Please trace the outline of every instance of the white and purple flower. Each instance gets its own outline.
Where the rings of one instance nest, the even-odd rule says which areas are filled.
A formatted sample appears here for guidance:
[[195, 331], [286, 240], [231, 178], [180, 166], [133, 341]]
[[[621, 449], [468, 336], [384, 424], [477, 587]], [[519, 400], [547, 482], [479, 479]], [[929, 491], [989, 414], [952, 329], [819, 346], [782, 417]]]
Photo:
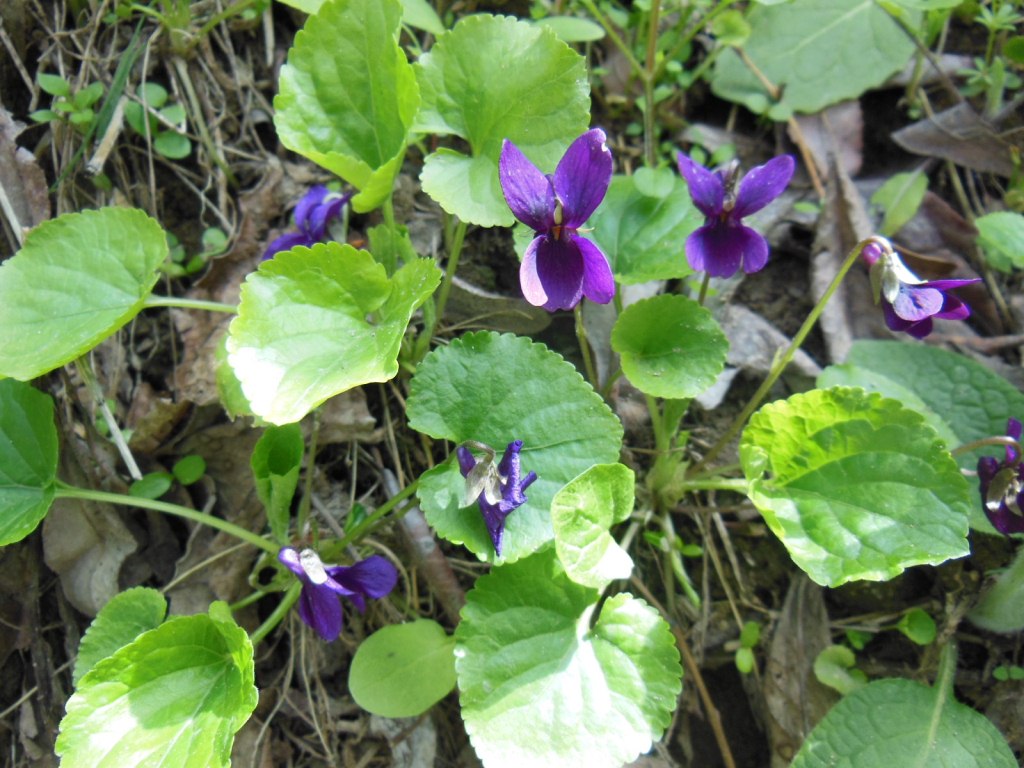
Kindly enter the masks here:
[[497, 556], [501, 556], [505, 524], [508, 515], [528, 500], [524, 490], [538, 478], [533, 470], [521, 479], [520, 453], [523, 444], [523, 440], [516, 440], [508, 444], [498, 465], [494, 466], [494, 451], [484, 446], [488, 455], [484, 461], [478, 461], [467, 447], [459, 446], [456, 451], [461, 473], [467, 480], [464, 507], [477, 501]]
[[397, 571], [387, 559], [378, 555], [371, 556], [351, 566], [330, 566], [323, 564], [316, 552], [309, 548], [299, 551], [291, 547], [283, 547], [278, 554], [278, 558], [302, 583], [299, 605], [299, 614], [302, 621], [312, 628], [326, 641], [333, 641], [340, 635], [343, 625], [343, 613], [339, 596], [345, 596], [354, 603], [360, 612], [365, 611], [365, 598], [381, 598], [390, 593], [397, 581]]
[[311, 188], [303, 197], [297, 205], [294, 212], [294, 219], [298, 231], [288, 232], [280, 236], [270, 243], [263, 255], [262, 260], [272, 259], [276, 254], [298, 246], [310, 247], [316, 243], [324, 241], [327, 234], [327, 227], [331, 219], [340, 215], [344, 207], [352, 197], [352, 193], [334, 193], [321, 184]]
[[793, 175], [795, 163], [791, 156], [785, 155], [774, 158], [763, 165], [753, 168], [739, 181], [734, 167], [712, 172], [679, 152], [677, 158], [679, 170], [687, 182], [694, 205], [706, 216], [704, 225], [691, 233], [686, 242], [687, 259], [691, 268], [721, 278], [733, 276], [741, 267], [745, 273], [757, 272], [765, 266], [769, 251], [768, 243], [761, 234], [743, 224], [742, 219], [762, 209], [783, 192]]
[[574, 308], [584, 296], [597, 303], [608, 303], [614, 295], [615, 283], [607, 259], [597, 245], [579, 234], [580, 228], [603, 200], [611, 180], [613, 164], [605, 133], [599, 129], [591, 129], [573, 141], [558, 164], [553, 175], [545, 175], [509, 140], [504, 140], [499, 163], [499, 177], [504, 196], [514, 216], [537, 233], [523, 257], [520, 272], [521, 287], [527, 302], [551, 311]]
[[1007, 436], [1011, 441], [1006, 447], [1004, 460], [1000, 461], [994, 457], [981, 457], [978, 462], [977, 470], [984, 511], [994, 528], [1005, 535], [1020, 533], [1024, 533], [1024, 465], [1022, 461], [1020, 446], [1022, 434], [1022, 423], [1016, 419], [1010, 418], [1007, 423]]
[[863, 248], [861, 255], [870, 267], [871, 281], [876, 303], [881, 301], [887, 326], [895, 332], [905, 332], [918, 339], [928, 336], [933, 331], [933, 318], [950, 319], [965, 319], [971, 314], [970, 307], [949, 291], [953, 289], [979, 282], [981, 278], [923, 281], [907, 268], [887, 240], [876, 236]]

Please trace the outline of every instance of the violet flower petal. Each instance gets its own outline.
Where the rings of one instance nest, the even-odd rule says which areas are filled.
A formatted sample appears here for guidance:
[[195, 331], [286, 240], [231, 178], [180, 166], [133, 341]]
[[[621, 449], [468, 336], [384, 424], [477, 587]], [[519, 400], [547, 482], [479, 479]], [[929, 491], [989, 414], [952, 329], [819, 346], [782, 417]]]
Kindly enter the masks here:
[[546, 240], [546, 235], [541, 235], [533, 240], [525, 252], [520, 268], [520, 278], [521, 288], [525, 299], [532, 305], [542, 307], [548, 303], [548, 297], [542, 284], [537, 269], [537, 252], [541, 243]]
[[696, 271], [706, 271], [711, 277], [730, 277], [739, 269], [745, 248], [748, 247], [748, 238], [739, 228], [717, 223], [700, 227], [688, 237], [685, 248], [689, 265]]
[[301, 229], [309, 231], [309, 222], [311, 213], [320, 206], [325, 197], [329, 194], [328, 187], [321, 185], [315, 185], [306, 193], [296, 206], [294, 212], [294, 218], [295, 224]]
[[314, 629], [321, 638], [328, 642], [334, 641], [340, 634], [343, 627], [343, 610], [338, 596], [331, 591], [318, 588], [310, 583], [304, 583], [302, 589], [299, 600], [299, 614], [303, 622]]
[[772, 159], [763, 165], [754, 168], [747, 172], [740, 182], [735, 204], [729, 216], [736, 220], [757, 212], [781, 194], [789, 183], [795, 170], [795, 161], [790, 155], [782, 155]]
[[279, 253], [289, 250], [294, 247], [299, 246], [311, 247], [314, 243], [305, 232], [289, 232], [278, 237], [269, 244], [261, 259], [263, 261], [269, 260]]
[[682, 153], [677, 153], [677, 164], [681, 174], [688, 184], [690, 195], [696, 207], [708, 218], [717, 218], [722, 214], [724, 202], [724, 185], [721, 177], [693, 161]]
[[588, 239], [580, 236], [573, 236], [572, 241], [579, 250], [583, 259], [583, 277], [582, 290], [585, 297], [596, 303], [607, 304], [615, 295], [615, 284], [613, 275], [607, 259], [598, 246]]
[[603, 130], [595, 128], [588, 131], [573, 141], [559, 162], [553, 176], [553, 185], [556, 196], [563, 206], [563, 226], [570, 229], [577, 229], [584, 224], [604, 198], [611, 180], [613, 169], [612, 155], [606, 144], [606, 136]]
[[931, 288], [914, 285], [901, 284], [897, 296], [892, 303], [893, 309], [898, 316], [910, 322], [916, 322], [932, 316], [939, 312], [942, 308], [944, 297], [941, 291]]
[[503, 194], [514, 216], [519, 220], [537, 232], [548, 232], [555, 224], [553, 217], [555, 206], [555, 194], [550, 180], [536, 168], [510, 140], [504, 139], [499, 162], [499, 178]]
[[350, 567], [340, 566], [330, 567], [326, 569], [329, 576], [337, 583], [346, 589], [374, 599], [384, 597], [390, 593], [397, 583], [397, 571], [390, 561], [381, 555], [374, 555], [361, 560]]
[[[1007, 436], [1020, 443], [1022, 436], [1022, 422], [1014, 418], [1009, 418], [1007, 424]], [[1020, 459], [1018, 451], [1013, 445], [1006, 446], [1006, 462], [1009, 464], [1018, 463]]]
[[582, 299], [584, 266], [582, 252], [572, 241], [566, 242], [543, 236], [537, 246], [536, 253], [536, 275], [548, 300], [542, 304], [543, 308], [552, 311], [558, 309], [572, 309]]
[[467, 447], [459, 445], [456, 450], [456, 453], [462, 476], [467, 477], [477, 463], [476, 459]]

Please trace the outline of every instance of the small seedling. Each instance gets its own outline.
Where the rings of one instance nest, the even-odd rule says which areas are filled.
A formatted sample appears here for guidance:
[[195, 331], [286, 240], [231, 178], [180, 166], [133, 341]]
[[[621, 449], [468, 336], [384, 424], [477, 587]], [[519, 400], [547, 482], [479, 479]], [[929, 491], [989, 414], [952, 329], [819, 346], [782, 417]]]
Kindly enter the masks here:
[[92, 108], [105, 92], [103, 84], [98, 82], [92, 83], [74, 92], [69, 81], [59, 75], [39, 73], [37, 79], [41, 89], [54, 97], [51, 108], [34, 111], [28, 116], [37, 123], [46, 123], [65, 118], [79, 133], [86, 134], [96, 118], [96, 114]]

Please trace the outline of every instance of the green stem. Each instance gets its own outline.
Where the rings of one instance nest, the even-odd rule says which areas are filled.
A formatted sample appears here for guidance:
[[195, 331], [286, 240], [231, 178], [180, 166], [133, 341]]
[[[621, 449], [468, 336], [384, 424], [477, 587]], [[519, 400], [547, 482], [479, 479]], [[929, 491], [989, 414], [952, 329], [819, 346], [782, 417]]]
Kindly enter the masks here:
[[670, 449], [670, 440], [664, 422], [662, 410], [659, 405], [656, 398], [649, 394], [645, 394], [646, 403], [650, 414], [655, 440], [655, 447], [659, 453], [667, 453]]
[[582, 301], [574, 307], [575, 329], [583, 360], [585, 372], [588, 379], [595, 390], [599, 388], [599, 383], [596, 369], [593, 359], [582, 315]]
[[389, 499], [366, 518], [347, 532], [341, 543], [341, 547], [347, 546], [356, 542], [367, 532], [373, 528], [380, 520], [388, 514], [399, 504], [414, 494], [418, 488], [418, 480], [407, 486], [397, 494]]
[[677, 60], [685, 47], [690, 44], [699, 31], [707, 27], [711, 21], [730, 7], [737, 0], [723, 0], [717, 6], [706, 15], [702, 17], [686, 31], [684, 35], [666, 54], [658, 65], [654, 73], [655, 79], [661, 77], [669, 61]]
[[435, 323], [441, 320], [450, 293], [452, 281], [456, 272], [468, 224], [460, 219], [454, 233], [444, 277], [439, 290], [436, 308], [436, 316]]
[[152, 294], [144, 300], [143, 308], [172, 307], [176, 308], [204, 310], [224, 313], [237, 314], [239, 307], [232, 305], [214, 301], [196, 300], [170, 296], [157, 296]]
[[175, 504], [151, 499], [80, 488], [57, 481], [55, 498], [74, 498], [153, 510], [188, 519], [234, 536], [239, 539], [276, 556], [280, 549], [279, 545], [230, 522], [199, 511]]
[[704, 306], [708, 291], [710, 280], [711, 278], [709, 273], [705, 273], [699, 292], [698, 303], [702, 306]]
[[691, 467], [690, 474], [695, 474], [718, 455], [744, 426], [769, 392], [771, 388], [788, 366], [797, 351], [813, 328], [827, 303], [859, 256], [862, 250], [874, 238], [868, 238], [858, 243], [846, 258], [837, 274], [810, 313], [782, 356], [777, 359], [768, 375], [740, 413], [733, 421], [727, 430], [703, 457], [700, 461]]
[[957, 664], [958, 651], [955, 639], [951, 637], [943, 647], [940, 653], [939, 665], [934, 686], [939, 693], [940, 700], [952, 699], [954, 695], [953, 689]]
[[243, 12], [253, 4], [254, 0], [240, 0], [209, 19], [199, 30], [196, 36], [196, 40], [200, 39], [211, 31], [220, 23], [230, 18]]
[[296, 579], [284, 594], [279, 604], [267, 619], [255, 630], [251, 633], [250, 638], [251, 643], [256, 646], [275, 628], [282, 622], [300, 595], [302, 584]]
[[744, 494], [748, 491], [749, 486], [747, 480], [740, 478], [713, 477], [708, 479], [694, 480], [687, 480], [681, 484], [681, 488], [690, 491], [717, 490], [733, 491], [737, 493]]
[[628, 61], [632, 70], [638, 74], [645, 70], [630, 48], [620, 36], [615, 28], [601, 11], [597, 7], [593, 0], [581, 0], [588, 11], [602, 27], [615, 46]]
[[660, 15], [660, 0], [652, 0], [650, 13], [645, 66], [643, 72], [643, 83], [645, 104], [644, 115], [644, 156], [647, 167], [653, 168], [657, 162], [655, 135], [655, 113], [654, 92], [659, 19]]

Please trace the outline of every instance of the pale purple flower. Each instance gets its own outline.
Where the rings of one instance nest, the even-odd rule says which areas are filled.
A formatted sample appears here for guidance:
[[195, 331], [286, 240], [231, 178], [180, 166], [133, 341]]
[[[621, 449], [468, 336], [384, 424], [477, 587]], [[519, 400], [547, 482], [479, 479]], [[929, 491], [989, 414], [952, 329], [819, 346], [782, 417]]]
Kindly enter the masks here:
[[289, 232], [280, 236], [270, 243], [261, 260], [271, 259], [278, 253], [299, 246], [310, 247], [314, 244], [325, 240], [329, 221], [340, 214], [343, 208], [352, 197], [352, 193], [332, 193], [324, 185], [318, 185], [311, 188], [295, 207], [294, 218], [298, 231]]
[[918, 339], [928, 336], [933, 330], [933, 318], [950, 319], [964, 319], [970, 315], [970, 308], [962, 300], [947, 291], [978, 282], [981, 278], [922, 281], [908, 269], [893, 249], [890, 243], [882, 238], [875, 238], [861, 251], [861, 256], [869, 265], [872, 285], [876, 303], [881, 301], [887, 326], [895, 332], [905, 332]]
[[354, 603], [360, 612], [365, 611], [365, 598], [380, 598], [390, 593], [397, 581], [397, 571], [387, 559], [378, 555], [371, 556], [351, 566], [328, 566], [323, 564], [316, 552], [307, 548], [300, 552], [291, 547], [283, 547], [279, 552], [278, 559], [299, 578], [302, 588], [299, 600], [299, 614], [302, 621], [312, 628], [326, 641], [333, 641], [340, 635], [343, 624], [343, 614], [339, 596], [345, 596]]
[[785, 155], [774, 158], [763, 165], [753, 168], [738, 182], [736, 167], [712, 172], [679, 152], [677, 158], [679, 170], [687, 182], [693, 203], [705, 217], [705, 223], [691, 234], [686, 241], [687, 258], [691, 268], [721, 278], [733, 276], [741, 267], [745, 273], [757, 272], [765, 266], [769, 251], [768, 243], [761, 234], [743, 224], [742, 219], [760, 210], [782, 193], [793, 175], [795, 163], [791, 156]]
[[1024, 532], [1024, 467], [1021, 460], [1020, 444], [1022, 433], [1022, 423], [1016, 419], [1010, 418], [1007, 423], [1007, 435], [1014, 442], [1006, 446], [1005, 459], [1001, 462], [994, 457], [980, 457], [977, 469], [984, 512], [995, 529], [1006, 535]]
[[509, 514], [527, 501], [524, 491], [538, 478], [533, 470], [522, 479], [519, 453], [524, 443], [521, 439], [508, 444], [497, 468], [493, 465], [494, 452], [487, 448], [489, 458], [479, 463], [467, 447], [459, 446], [456, 451], [461, 473], [467, 480], [467, 490], [463, 506], [467, 506], [476, 500], [495, 549], [496, 556], [501, 556], [505, 523]]
[[536, 236], [527, 249], [520, 268], [520, 277], [523, 294], [529, 303], [551, 311], [574, 308], [584, 296], [597, 303], [608, 303], [614, 295], [615, 283], [607, 259], [597, 245], [579, 234], [580, 228], [603, 200], [611, 180], [613, 164], [605, 133], [600, 129], [592, 129], [575, 139], [559, 162], [553, 175], [546, 175], [536, 168], [510, 140], [504, 140], [499, 163], [499, 177], [504, 196], [514, 216], [534, 231]]

